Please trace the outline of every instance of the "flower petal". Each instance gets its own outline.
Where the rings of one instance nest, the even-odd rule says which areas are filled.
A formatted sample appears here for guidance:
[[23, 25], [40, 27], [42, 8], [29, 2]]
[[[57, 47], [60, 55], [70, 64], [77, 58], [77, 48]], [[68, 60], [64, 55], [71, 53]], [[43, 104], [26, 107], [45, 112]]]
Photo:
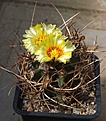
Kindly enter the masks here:
[[43, 43], [38, 47], [38, 49], [35, 54], [35, 55], [39, 56], [37, 58], [39, 62], [42, 62], [40, 63], [51, 61], [53, 59], [55, 59], [55, 61], [63, 62], [65, 65], [67, 61], [68, 62], [72, 56], [72, 50], [73, 52], [75, 48], [70, 41], [65, 41], [64, 39], [66, 38], [62, 35], [55, 36], [52, 34], [46, 38], [46, 42], [45, 40], [41, 42]]
[[34, 28], [35, 27], [30, 27], [31, 34], [32, 32], [34, 36], [35, 34], [35, 37], [37, 33], [36, 32]]

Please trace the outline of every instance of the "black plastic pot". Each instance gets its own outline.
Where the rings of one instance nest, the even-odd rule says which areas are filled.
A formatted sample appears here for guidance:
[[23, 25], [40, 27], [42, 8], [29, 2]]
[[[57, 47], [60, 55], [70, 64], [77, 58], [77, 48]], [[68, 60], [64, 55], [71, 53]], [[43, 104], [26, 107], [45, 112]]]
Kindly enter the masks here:
[[[96, 105], [97, 103], [96, 109], [96, 113], [91, 115], [86, 115], [70, 114], [65, 114], [55, 113], [39, 112], [32, 112], [22, 111], [20, 107], [22, 107], [19, 105], [22, 105], [22, 101], [19, 97], [20, 93], [20, 90], [17, 86], [16, 89], [13, 103], [13, 107], [16, 113], [17, 113], [22, 116], [23, 121], [74, 121], [87, 120], [85, 121], [93, 119], [99, 116], [101, 111], [101, 100], [100, 85], [100, 76], [95, 80], [96, 90]], [[96, 69], [95, 72], [96, 76], [100, 74], [100, 65], [98, 60], [96, 63], [95, 61], [95, 65]], [[99, 59], [95, 56], [94, 57], [95, 59]]]

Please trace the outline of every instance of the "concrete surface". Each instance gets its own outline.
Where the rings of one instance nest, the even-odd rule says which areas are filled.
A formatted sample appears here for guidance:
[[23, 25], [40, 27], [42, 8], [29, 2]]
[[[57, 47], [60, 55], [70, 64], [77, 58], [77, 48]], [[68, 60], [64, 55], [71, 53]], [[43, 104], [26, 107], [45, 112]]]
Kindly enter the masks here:
[[[89, 26], [82, 32], [86, 37], [86, 43], [90, 44], [90, 45], [97, 39], [98, 44], [100, 47], [99, 51], [106, 50], [106, 0], [80, 0], [82, 1], [76, 0], [63, 0], [59, 1], [55, 0], [38, 0], [38, 1], [35, 14], [34, 23], [35, 24], [39, 22], [52, 23], [50, 22], [57, 24], [58, 27], [62, 22], [61, 18], [60, 17], [56, 11], [51, 5], [50, 3], [54, 3], [59, 10], [62, 14], [65, 20], [66, 20], [77, 12], [82, 12], [75, 19], [76, 22], [77, 20], [77, 25], [75, 25], [79, 28], [82, 28], [91, 21], [95, 19], [97, 17], [101, 15], [103, 15], [101, 17]], [[8, 68], [10, 68], [16, 58], [14, 57], [16, 56], [15, 52], [13, 48], [11, 48], [11, 44], [18, 43], [18, 38], [15, 36], [14, 31], [19, 35], [21, 40], [25, 29], [26, 29], [30, 26], [32, 13], [34, 4], [34, 0], [3, 0], [5, 1], [0, 1], [0, 63]], [[21, 121], [21, 117], [13, 111], [12, 104], [14, 92], [14, 86], [16, 79], [14, 78], [10, 75], [1, 70], [0, 71], [0, 121]], [[96, 119], [93, 121], [105, 121], [106, 119], [106, 74], [105, 76], [106, 71], [104, 71], [101, 75], [101, 84], [102, 104], [102, 111], [100, 116]], [[100, 53], [96, 53], [100, 59], [104, 58], [103, 62], [101, 62], [101, 70], [106, 67], [106, 60], [104, 57], [106, 54], [105, 52], [98, 52]], [[19, 52], [20, 51], [18, 46], [17, 48]], [[11, 92], [9, 96], [8, 95], [9, 92]]]

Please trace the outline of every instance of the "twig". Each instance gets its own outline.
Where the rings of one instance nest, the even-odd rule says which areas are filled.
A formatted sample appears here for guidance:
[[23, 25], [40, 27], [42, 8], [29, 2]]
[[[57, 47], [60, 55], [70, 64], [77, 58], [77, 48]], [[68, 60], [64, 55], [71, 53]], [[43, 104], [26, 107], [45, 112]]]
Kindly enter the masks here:
[[20, 76], [12, 71], [11, 71], [7, 69], [2, 66], [0, 66], [1, 69], [13, 75], [19, 79], [24, 80], [26, 79], [24, 78], [21, 76]]
[[66, 89], [65, 87], [65, 89], [61, 88], [59, 88], [53, 87], [50, 83], [49, 86], [56, 91], [61, 92], [67, 92], [76, 90], [77, 88], [81, 86], [82, 82], [82, 79], [79, 84], [73, 88]]
[[98, 75], [87, 83], [86, 82], [83, 86], [82, 84], [82, 88], [84, 86], [86, 86], [94, 81], [100, 77], [101, 73], [103, 73], [103, 72], [106, 68], [104, 68], [99, 75]]
[[14, 44], [12, 47], [15, 51], [15, 52], [19, 58], [21, 56], [19, 52], [17, 50]]
[[101, 14], [100, 16], [99, 16], [95, 19], [87, 24], [87, 25], [83, 27], [79, 33], [81, 32], [91, 24], [102, 16]]
[[106, 52], [105, 50], [103, 51], [99, 51], [95, 50], [97, 51], [93, 50], [88, 50], [85, 52], [92, 52], [90, 53], [95, 52], [97, 53], [102, 52]]
[[25, 78], [15, 73], [14, 72], [7, 69], [1, 66], [0, 67], [1, 69], [13, 75], [19, 79], [27, 82], [28, 83], [36, 90], [36, 89], [27, 78]]
[[54, 4], [52, 4], [59, 14], [63, 21], [65, 26], [70, 38], [72, 37], [69, 29], [68, 28], [66, 23], [62, 15], [59, 10], [58, 10]]
[[72, 98], [77, 102], [86, 110], [86, 107], [79, 101], [72, 95]]
[[8, 93], [8, 97], [9, 96], [12, 90], [16, 85], [15, 85], [13, 86], [12, 86]]
[[75, 79], [73, 78], [75, 78], [82, 72], [80, 71], [75, 75], [74, 76], [74, 77], [69, 80], [63, 87], [63, 88], [67, 85], [73, 80]]
[[34, 6], [32, 17], [31, 22], [31, 27], [33, 24], [34, 16], [36, 7], [37, 1], [36, 2]]
[[1, 88], [0, 87], [0, 91], [3, 90], [14, 83], [14, 82], [11, 83]]
[[45, 103], [45, 104], [49, 110], [50, 111], [51, 110], [44, 97], [44, 91], [42, 94], [43, 99]]
[[19, 39], [19, 43], [22, 43], [22, 41], [17, 33], [14, 31], [15, 36]]
[[[71, 17], [65, 22], [66, 24], [66, 25], [75, 17], [81, 13], [79, 12], [77, 13]], [[65, 26], [64, 22], [63, 24], [58, 27], [62, 29], [65, 27], [64, 24]]]
[[52, 101], [53, 102], [61, 106], [69, 108], [74, 108], [71, 106], [69, 106], [58, 102], [54, 100], [44, 93], [45, 97]]

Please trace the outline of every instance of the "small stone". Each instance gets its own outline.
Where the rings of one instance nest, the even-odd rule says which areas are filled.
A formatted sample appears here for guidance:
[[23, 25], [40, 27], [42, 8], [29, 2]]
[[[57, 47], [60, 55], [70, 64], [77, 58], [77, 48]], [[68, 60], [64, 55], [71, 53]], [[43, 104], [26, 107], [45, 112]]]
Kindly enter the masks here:
[[34, 110], [34, 112], [38, 112], [38, 110]]
[[73, 113], [77, 114], [76, 113], [76, 108], [73, 108]]
[[55, 110], [53, 109], [49, 112], [55, 113]]
[[94, 102], [91, 102], [92, 105], [94, 105]]
[[93, 91], [89, 94], [89, 97], [94, 97], [94, 95], [95, 95]]

